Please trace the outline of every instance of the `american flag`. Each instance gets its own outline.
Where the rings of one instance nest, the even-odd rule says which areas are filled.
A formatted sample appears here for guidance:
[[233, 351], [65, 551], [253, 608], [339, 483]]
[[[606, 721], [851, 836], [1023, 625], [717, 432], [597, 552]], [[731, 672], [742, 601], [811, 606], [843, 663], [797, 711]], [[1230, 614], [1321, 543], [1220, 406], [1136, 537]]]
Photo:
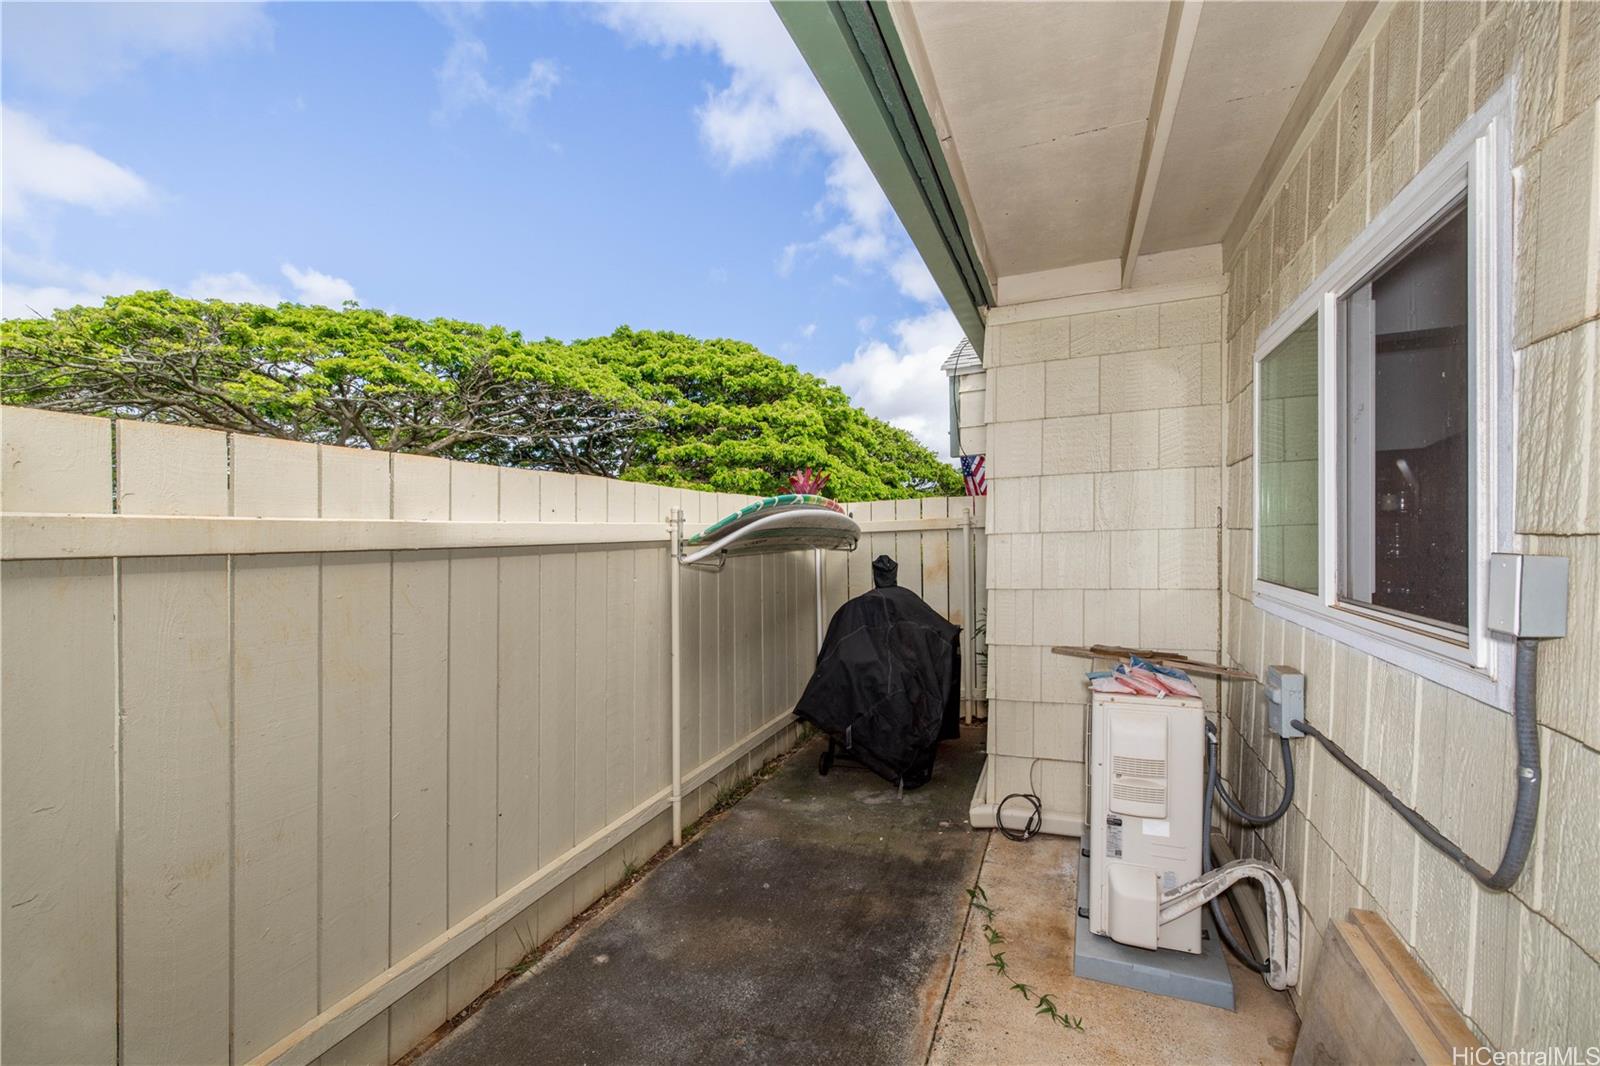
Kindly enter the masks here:
[[971, 496], [986, 496], [985, 455], [962, 455], [961, 460], [961, 467], [966, 489], [966, 495]]

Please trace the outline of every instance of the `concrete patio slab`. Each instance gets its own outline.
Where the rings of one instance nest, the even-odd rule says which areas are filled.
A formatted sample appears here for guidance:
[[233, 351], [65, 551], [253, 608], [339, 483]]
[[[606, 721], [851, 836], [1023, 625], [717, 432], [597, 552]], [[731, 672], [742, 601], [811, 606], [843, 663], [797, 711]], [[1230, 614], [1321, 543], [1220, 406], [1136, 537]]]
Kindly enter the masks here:
[[827, 778], [816, 772], [822, 741], [816, 739], [718, 821], [416, 1061], [427, 1066], [497, 1063], [785, 1062], [922, 1063], [928, 1051], [965, 919], [967, 898], [990, 834], [967, 828], [966, 809], [981, 766], [981, 729], [968, 729], [961, 740], [943, 744], [932, 783], [902, 796], [876, 775], [839, 764]]
[[[1287, 1064], [1291, 1059], [1299, 1024], [1288, 995], [1270, 990], [1261, 979], [1228, 956], [1237, 1006], [1231, 1011], [1077, 977], [1073, 971], [1078, 840], [1043, 836], [1019, 844], [993, 833], [979, 878], [996, 913], [994, 924], [1006, 937], [1006, 978], [985, 967], [991, 956], [976, 921], [968, 924], [929, 1060], [931, 1064], [1014, 1063], [1094, 1064], [1209, 1063]], [[1083, 1019], [1084, 1031], [1068, 1031], [1038, 1016], [1011, 986], [1013, 981], [1025, 982], [1041, 993], [1052, 993], [1057, 1006]]]

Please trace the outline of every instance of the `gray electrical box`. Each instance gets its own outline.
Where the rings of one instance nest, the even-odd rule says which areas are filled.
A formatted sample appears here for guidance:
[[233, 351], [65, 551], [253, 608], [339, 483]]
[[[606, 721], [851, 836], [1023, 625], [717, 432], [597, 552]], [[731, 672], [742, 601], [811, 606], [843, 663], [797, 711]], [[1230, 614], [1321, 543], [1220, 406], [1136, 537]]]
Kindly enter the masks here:
[[1488, 578], [1487, 629], [1518, 638], [1558, 638], [1566, 635], [1569, 559], [1559, 556], [1543, 556], [1496, 553], [1489, 556]]
[[1264, 686], [1268, 709], [1269, 728], [1280, 737], [1289, 738], [1301, 737], [1306, 735], [1292, 723], [1304, 721], [1305, 707], [1305, 675], [1290, 666], [1274, 665], [1267, 667]]

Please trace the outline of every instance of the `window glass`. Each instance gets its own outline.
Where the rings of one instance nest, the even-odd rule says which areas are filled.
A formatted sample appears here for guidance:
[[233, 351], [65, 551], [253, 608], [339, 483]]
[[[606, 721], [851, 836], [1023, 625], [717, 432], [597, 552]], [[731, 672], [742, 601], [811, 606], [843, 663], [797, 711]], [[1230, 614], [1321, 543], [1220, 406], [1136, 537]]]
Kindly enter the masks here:
[[1258, 573], [1262, 580], [1315, 594], [1318, 590], [1318, 394], [1317, 322], [1314, 316], [1259, 361], [1259, 472]]
[[1343, 486], [1344, 531], [1339, 583], [1341, 599], [1464, 629], [1468, 620], [1469, 542], [1468, 245], [1465, 199], [1452, 205], [1343, 301]]

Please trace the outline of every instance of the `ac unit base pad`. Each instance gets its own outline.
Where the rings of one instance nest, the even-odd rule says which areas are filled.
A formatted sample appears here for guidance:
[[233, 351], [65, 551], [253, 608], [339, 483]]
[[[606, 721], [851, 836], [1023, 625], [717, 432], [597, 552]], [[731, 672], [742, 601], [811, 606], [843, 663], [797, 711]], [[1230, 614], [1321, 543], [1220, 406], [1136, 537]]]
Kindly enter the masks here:
[[1088, 858], [1080, 855], [1078, 862], [1074, 972], [1076, 976], [1231, 1010], [1235, 1007], [1234, 990], [1222, 944], [1207, 912], [1203, 919], [1202, 955], [1168, 950], [1155, 951], [1129, 946], [1090, 932], [1088, 917], [1090, 875]]

